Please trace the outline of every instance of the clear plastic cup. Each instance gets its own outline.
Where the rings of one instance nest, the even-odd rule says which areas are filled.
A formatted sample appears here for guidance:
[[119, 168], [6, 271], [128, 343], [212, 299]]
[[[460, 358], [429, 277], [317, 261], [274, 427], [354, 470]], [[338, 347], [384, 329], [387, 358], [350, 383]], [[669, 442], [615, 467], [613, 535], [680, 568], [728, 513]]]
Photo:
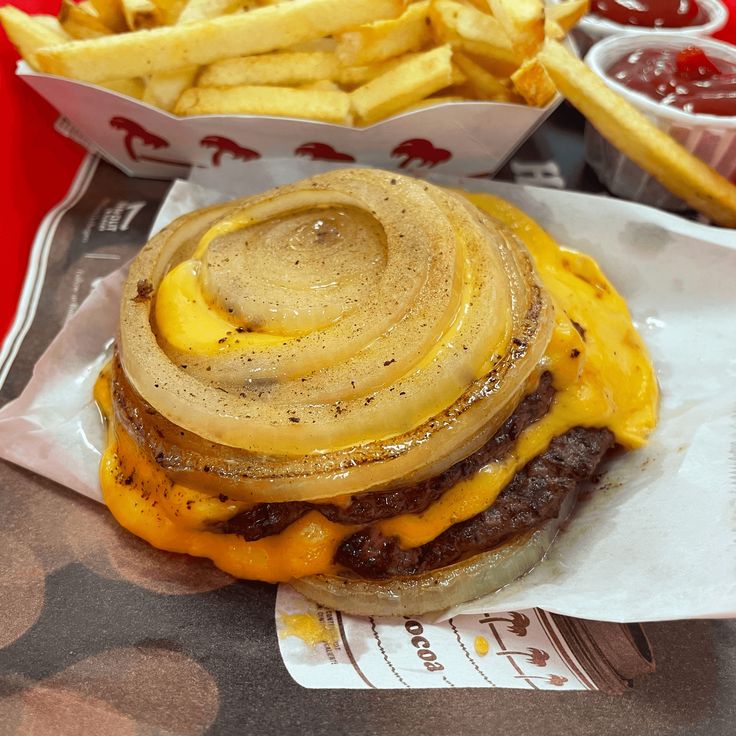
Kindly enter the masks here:
[[[736, 176], [736, 116], [722, 116], [692, 113], [661, 104], [640, 93], [634, 92], [608, 76], [605, 70], [618, 60], [638, 49], [651, 47], [678, 50], [697, 44], [707, 55], [736, 63], [736, 46], [706, 38], [695, 39], [682, 34], [657, 34], [656, 39], [649, 32], [608, 38], [595, 44], [587, 54], [585, 61], [607, 84], [686, 148], [732, 181]], [[684, 210], [687, 205], [629, 159], [599, 134], [590, 124], [586, 122], [585, 139], [586, 159], [601, 181], [612, 193], [627, 199], [669, 210]]]
[[720, 30], [727, 22], [730, 12], [721, 0], [695, 0], [707, 18], [702, 24], [688, 26], [681, 28], [650, 28], [620, 24], [592, 14], [586, 15], [577, 26], [583, 36], [588, 36], [589, 42], [585, 47], [586, 51], [590, 44], [614, 35], [651, 34], [664, 34], [709, 36]]

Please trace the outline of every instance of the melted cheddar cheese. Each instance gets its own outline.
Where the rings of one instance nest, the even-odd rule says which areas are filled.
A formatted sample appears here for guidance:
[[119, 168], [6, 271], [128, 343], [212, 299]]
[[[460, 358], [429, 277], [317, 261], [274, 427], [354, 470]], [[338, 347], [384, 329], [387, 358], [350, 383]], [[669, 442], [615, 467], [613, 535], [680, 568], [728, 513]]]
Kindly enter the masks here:
[[[490, 506], [517, 471], [547, 447], [553, 438], [576, 426], [608, 427], [622, 447], [633, 449], [642, 445], [656, 423], [658, 386], [647, 352], [633, 325], [626, 304], [591, 258], [559, 246], [533, 221], [509, 203], [491, 196], [466, 194], [469, 199], [511, 229], [532, 252], [540, 276], [555, 303], [555, 329], [544, 359], [545, 368], [552, 373], [556, 392], [550, 412], [523, 432], [513, 450], [503, 460], [486, 465], [474, 477], [456, 484], [423, 513], [401, 515], [375, 523], [385, 535], [398, 537], [405, 548], [425, 544], [456, 523], [472, 517]], [[357, 527], [332, 523], [314, 510], [280, 533], [251, 543], [238, 536], [207, 531], [208, 524], [227, 519], [246, 508], [246, 503], [213, 497], [172, 482], [113, 420], [108, 376], [103, 372], [95, 390], [96, 399], [109, 421], [109, 445], [104, 454], [100, 470], [104, 500], [120, 524], [160, 549], [211, 558], [219, 568], [237, 577], [275, 582], [318, 573], [335, 573], [333, 557], [339, 543]], [[156, 321], [167, 325], [168, 340], [183, 326], [177, 320], [175, 302], [198, 297], [187, 290], [193, 282], [185, 268], [169, 281]], [[225, 326], [220, 315], [210, 313], [205, 303], [190, 308], [186, 312], [201, 315], [188, 329], [186, 340], [198, 339], [204, 349]]]
[[313, 649], [317, 644], [324, 643], [334, 646], [337, 640], [336, 626], [321, 621], [315, 614], [301, 614], [279, 614], [278, 638], [296, 637]]
[[201, 264], [192, 258], [179, 264], [166, 275], [159, 286], [155, 306], [155, 315], [160, 337], [164, 342], [175, 349], [204, 355], [221, 353], [226, 351], [281, 344], [292, 337], [253, 331], [241, 332], [237, 323], [208, 303], [197, 274]]

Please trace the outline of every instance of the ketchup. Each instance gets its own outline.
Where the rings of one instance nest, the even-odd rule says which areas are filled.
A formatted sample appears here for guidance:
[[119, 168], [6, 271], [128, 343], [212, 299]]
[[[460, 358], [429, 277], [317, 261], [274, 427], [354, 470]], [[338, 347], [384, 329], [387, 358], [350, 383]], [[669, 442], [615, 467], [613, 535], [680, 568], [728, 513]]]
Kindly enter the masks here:
[[609, 76], [629, 88], [663, 104], [694, 113], [728, 116], [736, 116], [736, 63], [717, 58], [707, 56], [701, 48], [689, 47], [679, 51], [648, 48], [638, 49], [611, 65], [606, 71]]
[[653, 28], [679, 28], [702, 23], [707, 20], [704, 14], [694, 0], [592, 0], [591, 7], [591, 12], [619, 24]]

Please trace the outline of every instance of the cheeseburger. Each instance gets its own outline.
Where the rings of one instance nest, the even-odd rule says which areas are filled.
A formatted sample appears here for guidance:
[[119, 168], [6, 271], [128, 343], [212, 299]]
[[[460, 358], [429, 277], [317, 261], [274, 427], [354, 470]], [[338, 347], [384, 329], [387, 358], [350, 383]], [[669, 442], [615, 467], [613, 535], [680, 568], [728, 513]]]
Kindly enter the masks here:
[[616, 446], [631, 450], [643, 444], [656, 422], [658, 391], [653, 369], [623, 301], [591, 258], [558, 246], [538, 225], [508, 203], [487, 195], [465, 194], [379, 170], [339, 170], [181, 217], [151, 240], [133, 262], [124, 288], [115, 353], [96, 384], [96, 397], [109, 423], [109, 443], [100, 468], [105, 501], [120, 524], [158, 548], [207, 558], [237, 578], [289, 583], [319, 603], [360, 614], [415, 614], [443, 608], [499, 589], [538, 563], [582, 487], [593, 478], [604, 456]]

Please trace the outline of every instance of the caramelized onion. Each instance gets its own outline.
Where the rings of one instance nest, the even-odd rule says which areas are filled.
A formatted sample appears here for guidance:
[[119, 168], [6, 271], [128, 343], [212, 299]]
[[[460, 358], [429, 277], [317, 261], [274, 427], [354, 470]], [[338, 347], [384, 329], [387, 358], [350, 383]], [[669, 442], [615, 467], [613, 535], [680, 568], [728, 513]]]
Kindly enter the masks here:
[[[454, 193], [404, 177], [375, 170], [341, 170], [180, 218], [154, 238], [133, 262], [123, 295], [119, 346], [124, 374], [132, 393], [161, 416], [158, 430], [185, 447], [170, 468], [182, 480], [203, 481], [201, 463], [186, 460], [207, 457], [209, 478], [235, 476], [231, 496], [251, 500], [315, 499], [381, 488], [434, 476], [482, 445], [504, 421], [535, 376], [552, 331], [552, 306], [539, 284], [529, 255], [513, 235]], [[237, 473], [227, 456], [231, 447], [237, 457]]]

